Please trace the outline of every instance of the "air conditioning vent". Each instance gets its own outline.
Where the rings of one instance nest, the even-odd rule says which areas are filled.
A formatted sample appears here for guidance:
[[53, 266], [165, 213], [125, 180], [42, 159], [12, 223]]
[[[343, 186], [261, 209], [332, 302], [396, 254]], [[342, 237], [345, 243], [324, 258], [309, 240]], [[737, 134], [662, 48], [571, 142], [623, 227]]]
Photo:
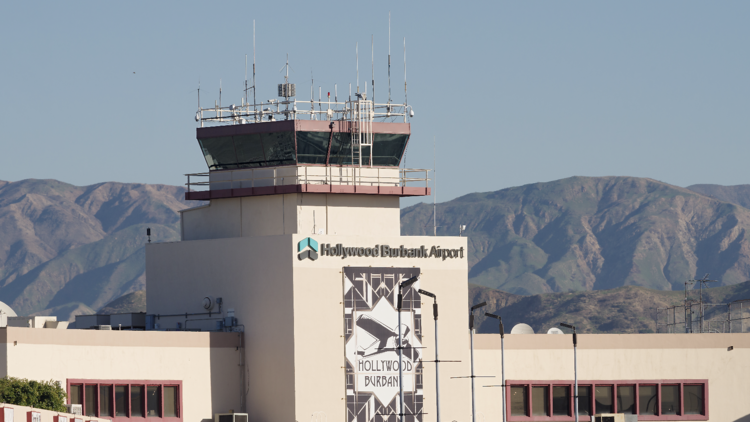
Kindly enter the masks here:
[[67, 413], [73, 414], [76, 415], [82, 415], [82, 405], [80, 404], [68, 404], [66, 405], [67, 409]]
[[248, 422], [248, 414], [244, 413], [227, 413], [223, 414], [215, 414], [214, 422]]
[[612, 414], [606, 413], [608, 414], [596, 414], [594, 417], [594, 421], [597, 422], [625, 422], [625, 415], [623, 414]]

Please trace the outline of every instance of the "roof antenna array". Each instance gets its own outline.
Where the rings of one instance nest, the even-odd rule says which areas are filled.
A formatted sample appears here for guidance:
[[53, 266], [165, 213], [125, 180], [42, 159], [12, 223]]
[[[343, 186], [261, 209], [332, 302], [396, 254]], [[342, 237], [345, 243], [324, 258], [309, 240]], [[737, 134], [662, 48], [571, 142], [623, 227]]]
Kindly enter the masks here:
[[358, 60], [358, 44], [357, 42], [355, 46], [356, 62], [356, 86], [357, 90], [356, 92], [358, 95], [360, 91], [359, 88], [359, 79]]
[[391, 15], [389, 10], [388, 33], [388, 103], [390, 106], [391, 100], [391, 80], [390, 76], [391, 58], [391, 52], [390, 48], [391, 42]]
[[371, 46], [372, 56], [371, 60], [372, 72], [372, 84], [371, 82], [372, 90], [372, 98], [373, 104], [375, 100], [374, 95], [375, 90], [374, 85], [375, 87], [374, 76], [374, 35], [375, 34], [371, 35]]
[[406, 107], [408, 103], [407, 98], [407, 88], [406, 67], [406, 47], [405, 36], [404, 39], [404, 85], [405, 93], [404, 106]]

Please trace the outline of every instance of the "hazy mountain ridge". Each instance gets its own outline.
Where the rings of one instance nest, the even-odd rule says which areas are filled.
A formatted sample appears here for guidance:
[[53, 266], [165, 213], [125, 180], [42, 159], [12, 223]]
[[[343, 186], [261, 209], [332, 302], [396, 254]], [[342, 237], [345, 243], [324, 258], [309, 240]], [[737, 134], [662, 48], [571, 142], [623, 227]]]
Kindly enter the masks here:
[[711, 184], [697, 184], [686, 187], [690, 190], [725, 202], [732, 203], [746, 208], [750, 208], [750, 184], [726, 186]]
[[[573, 177], [546, 183], [538, 183], [491, 192], [469, 194], [438, 205], [437, 215], [438, 235], [457, 235], [457, 224], [466, 224], [469, 247], [470, 282], [519, 294], [610, 289], [628, 285], [635, 285], [661, 290], [681, 289], [684, 280], [709, 272], [725, 286], [750, 279], [750, 244], [745, 234], [750, 227], [750, 210], [685, 189], [654, 180], [628, 177]], [[402, 210], [402, 234], [407, 235], [430, 235], [432, 230], [432, 205], [419, 204]]]
[[[666, 291], [654, 290], [636, 286], [627, 286], [609, 290], [551, 293], [528, 296], [513, 295], [502, 291], [470, 284], [469, 293], [469, 306], [486, 301], [488, 305], [476, 314], [478, 331], [482, 333], [498, 333], [498, 325], [496, 320], [486, 318], [483, 312], [489, 312], [501, 316], [507, 333], [518, 323], [530, 324], [536, 333], [546, 333], [549, 328], [558, 327], [560, 322], [575, 324], [579, 333], [647, 333], [656, 332], [656, 309], [683, 304], [684, 291]], [[733, 285], [707, 289], [703, 291], [704, 303], [726, 303], [737, 300], [750, 298], [750, 281]], [[717, 317], [726, 318], [719, 313], [726, 312], [725, 308], [710, 308], [706, 314], [706, 319]], [[692, 289], [689, 293], [691, 299], [698, 300], [698, 292]]]
[[124, 294], [145, 289], [145, 274], [144, 245], [146, 241], [145, 229], [150, 226], [154, 241], [170, 241], [179, 239], [179, 216], [177, 211], [193, 205], [184, 201], [185, 188], [165, 185], [130, 184], [110, 182], [80, 187], [53, 180], [38, 180], [30, 179], [17, 182], [0, 182], [0, 263], [0, 300], [9, 304], [19, 315], [46, 312], [67, 319], [69, 313], [96, 309]]

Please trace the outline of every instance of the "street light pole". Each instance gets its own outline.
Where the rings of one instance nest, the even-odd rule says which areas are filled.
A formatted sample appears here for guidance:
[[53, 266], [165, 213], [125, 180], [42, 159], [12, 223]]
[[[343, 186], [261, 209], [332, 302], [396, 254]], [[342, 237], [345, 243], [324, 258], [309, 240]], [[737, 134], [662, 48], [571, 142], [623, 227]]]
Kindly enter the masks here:
[[436, 300], [436, 295], [430, 292], [421, 289], [417, 291], [422, 295], [432, 297], [434, 301], [433, 306], [433, 311], [435, 327], [435, 353], [436, 375], [436, 409], [437, 421], [435, 422], [440, 422], [440, 410], [439, 375], [439, 369], [438, 346], [438, 306]]
[[487, 305], [486, 301], [481, 303], [473, 306], [470, 311], [470, 335], [471, 357], [471, 381], [472, 403], [472, 422], [476, 422], [475, 399], [475, 386], [474, 363], [474, 358], [473, 354], [474, 350], [473, 344], [474, 324], [474, 316], [473, 312], [478, 309]]
[[404, 402], [403, 379], [403, 347], [401, 321], [401, 313], [403, 298], [402, 290], [414, 283], [419, 279], [415, 276], [404, 281], [399, 284], [399, 289], [397, 306], [398, 320], [398, 345], [397, 345], [399, 360], [399, 386], [400, 408], [400, 422], [404, 422]]
[[570, 324], [560, 323], [561, 326], [568, 328], [573, 330], [574, 359], [574, 382], [575, 414], [575, 421], [578, 422], [579, 420], [578, 392], [577, 373], [577, 338], [576, 327]]
[[505, 422], [506, 420], [506, 411], [505, 406], [506, 404], [505, 399], [506, 395], [505, 388], [504, 363], [504, 327], [500, 316], [489, 313], [485, 313], [485, 316], [491, 317], [497, 319], [499, 322], [499, 331], [501, 338], [501, 390], [502, 394], [501, 403], [502, 421]]

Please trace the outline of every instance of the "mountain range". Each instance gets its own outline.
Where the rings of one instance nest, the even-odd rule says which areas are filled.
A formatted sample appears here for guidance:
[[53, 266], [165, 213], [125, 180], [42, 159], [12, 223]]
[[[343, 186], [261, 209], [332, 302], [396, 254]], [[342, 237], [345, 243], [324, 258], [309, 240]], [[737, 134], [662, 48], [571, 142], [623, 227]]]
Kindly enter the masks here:
[[[703, 185], [696, 187], [701, 193], [650, 179], [627, 177], [572, 177], [565, 179], [482, 193], [472, 193], [438, 205], [436, 223], [439, 235], [457, 235], [459, 223], [467, 226], [469, 257], [469, 282], [521, 295], [611, 289], [623, 286], [640, 286], [658, 290], [681, 290], [685, 281], [708, 273], [723, 286], [750, 280], [750, 244], [746, 234], [750, 228], [750, 209], [743, 207], [748, 186], [726, 187]], [[401, 222], [403, 235], [429, 235], [433, 229], [433, 206], [425, 203], [403, 209]]]
[[[437, 205], [438, 235], [458, 235], [458, 223], [467, 225], [470, 284], [503, 291], [484, 289], [485, 293], [516, 298], [514, 303], [531, 303], [522, 295], [575, 292], [583, 295], [591, 291], [633, 286], [665, 291], [684, 289], [684, 280], [709, 273], [723, 285], [732, 285], [750, 279], [750, 246], [745, 234], [750, 225], [750, 186], [697, 185], [685, 189], [649, 179], [626, 177], [572, 178], [482, 193], [473, 193]], [[84, 313], [142, 310], [145, 284], [144, 245], [147, 241], [146, 228], [151, 228], [153, 242], [179, 240], [179, 210], [200, 204], [184, 201], [184, 188], [164, 185], [129, 184], [109, 182], [80, 187], [53, 180], [0, 181], [0, 300], [10, 305], [20, 315], [56, 315], [63, 320]], [[402, 210], [402, 234], [406, 235], [427, 235], [432, 233], [432, 205], [420, 204]]]
[[184, 200], [185, 188], [163, 185], [129, 184], [112, 182], [80, 187], [53, 180], [29, 180], [16, 182], [0, 182], [0, 292], [0, 300], [8, 304], [20, 315], [42, 314], [53, 315], [66, 319], [78, 313], [92, 313], [109, 302], [125, 294], [145, 289], [145, 262], [144, 245], [147, 241], [146, 229], [151, 228], [152, 237], [159, 241], [179, 240], [179, 210], [189, 206]]

